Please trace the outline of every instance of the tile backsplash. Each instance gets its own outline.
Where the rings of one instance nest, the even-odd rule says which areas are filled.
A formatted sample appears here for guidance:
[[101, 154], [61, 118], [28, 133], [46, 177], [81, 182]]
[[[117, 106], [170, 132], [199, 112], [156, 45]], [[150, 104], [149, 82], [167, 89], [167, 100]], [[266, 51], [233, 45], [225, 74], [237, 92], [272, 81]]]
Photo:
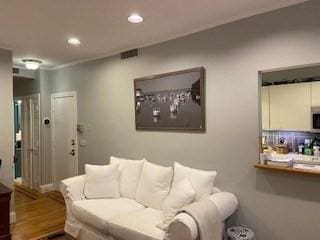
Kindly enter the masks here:
[[318, 132], [317, 134], [309, 132], [289, 131], [264, 131], [266, 130], [262, 131], [262, 137], [265, 138], [266, 142], [267, 145], [270, 146], [275, 147], [278, 143], [279, 145], [279, 139], [283, 137], [286, 141], [290, 152], [298, 152], [298, 145], [300, 144], [304, 144], [305, 139], [311, 139], [316, 138], [314, 137], [320, 138], [320, 134]]

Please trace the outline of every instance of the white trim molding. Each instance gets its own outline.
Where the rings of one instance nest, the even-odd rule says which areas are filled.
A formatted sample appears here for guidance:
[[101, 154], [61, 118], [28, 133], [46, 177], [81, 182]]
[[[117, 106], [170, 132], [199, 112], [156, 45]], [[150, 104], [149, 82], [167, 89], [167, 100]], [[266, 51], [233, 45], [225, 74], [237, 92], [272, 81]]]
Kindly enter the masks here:
[[16, 212], [15, 211], [11, 211], [10, 214], [10, 224], [12, 224], [16, 222]]
[[54, 190], [53, 183], [49, 183], [51, 184], [40, 185], [40, 192], [43, 193], [49, 192]]

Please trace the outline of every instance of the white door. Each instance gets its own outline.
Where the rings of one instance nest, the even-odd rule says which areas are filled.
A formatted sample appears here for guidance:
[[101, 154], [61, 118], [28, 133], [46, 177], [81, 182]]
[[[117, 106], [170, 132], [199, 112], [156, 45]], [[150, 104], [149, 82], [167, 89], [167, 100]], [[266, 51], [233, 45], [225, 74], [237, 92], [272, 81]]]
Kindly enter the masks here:
[[52, 134], [52, 146], [53, 168], [53, 177], [54, 185], [55, 189], [59, 189], [59, 184], [61, 180], [74, 176], [78, 175], [78, 160], [77, 127], [77, 103], [76, 92], [69, 92], [65, 93], [51, 94], [51, 102]]
[[40, 136], [40, 96], [38, 93], [37, 95], [27, 96], [21, 98], [22, 104], [22, 120], [22, 159], [22, 183], [32, 189], [39, 189], [41, 180], [41, 159]]

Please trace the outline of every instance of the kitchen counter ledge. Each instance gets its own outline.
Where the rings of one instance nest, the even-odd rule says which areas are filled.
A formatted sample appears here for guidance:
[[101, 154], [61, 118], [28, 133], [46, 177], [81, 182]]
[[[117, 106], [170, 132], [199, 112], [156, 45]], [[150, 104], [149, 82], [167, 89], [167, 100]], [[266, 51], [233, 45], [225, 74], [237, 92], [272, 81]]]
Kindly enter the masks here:
[[304, 175], [308, 175], [319, 176], [320, 178], [320, 171], [309, 170], [305, 169], [301, 169], [289, 167], [269, 166], [271, 165], [255, 164], [254, 167], [259, 169], [273, 171], [283, 172], [287, 173]]

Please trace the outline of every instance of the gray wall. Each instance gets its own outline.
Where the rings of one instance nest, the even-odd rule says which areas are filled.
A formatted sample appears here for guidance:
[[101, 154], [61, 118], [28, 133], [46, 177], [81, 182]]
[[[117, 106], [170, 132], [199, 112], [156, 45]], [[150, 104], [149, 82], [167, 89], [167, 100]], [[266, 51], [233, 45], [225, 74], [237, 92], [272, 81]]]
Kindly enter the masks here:
[[[0, 157], [2, 160], [2, 165], [0, 169], [0, 182], [12, 188], [13, 186], [13, 165], [14, 147], [13, 143], [14, 141], [13, 136], [14, 132], [13, 127], [14, 122], [13, 113], [13, 91], [12, 68], [12, 52], [8, 50], [0, 49], [0, 117], [1, 115], [0, 124]], [[13, 204], [11, 204], [11, 208], [13, 211]], [[13, 203], [13, 200], [10, 202]]]
[[[47, 126], [41, 123], [41, 145], [42, 143], [41, 150], [42, 150], [41, 154], [42, 158], [41, 173], [42, 173], [41, 178], [41, 184], [48, 184], [52, 182], [52, 174], [51, 169], [52, 171], [51, 152], [51, 130], [50, 126]], [[50, 97], [51, 89], [51, 71], [42, 69], [37, 71], [37, 77], [35, 78], [39, 79], [41, 96], [40, 94], [41, 114], [41, 120], [48, 116], [49, 120], [51, 115], [50, 109], [51, 101]]]
[[19, 73], [14, 73], [13, 76], [15, 76], [29, 78], [33, 79], [36, 78], [37, 71], [35, 70], [30, 70], [26, 68], [19, 67], [15, 67], [19, 69]]
[[13, 78], [13, 96], [16, 97], [30, 95], [36, 94], [40, 93], [40, 85], [39, 70], [36, 71], [24, 69], [20, 69], [20, 73], [19, 74], [15, 74]]
[[320, 65], [315, 65], [317, 66], [307, 66], [290, 69], [288, 69], [277, 71], [267, 72], [262, 74], [262, 81], [265, 82], [269, 82], [269, 83], [281, 81], [301, 79], [308, 78], [320, 77]]
[[[60, 69], [52, 72], [52, 92], [68, 91], [73, 90], [78, 91], [78, 107], [79, 121], [89, 125], [88, 130], [83, 136], [87, 141], [87, 147], [80, 147], [79, 167], [82, 172], [84, 163], [107, 163], [110, 155], [138, 158], [144, 157], [153, 162], [169, 166], [175, 161], [198, 168], [218, 171], [217, 185], [225, 190], [235, 193], [240, 201], [240, 207], [232, 222], [247, 224], [255, 230], [259, 240], [287, 240], [318, 239], [320, 204], [319, 178], [315, 177], [292, 175], [260, 171], [252, 166], [258, 162], [259, 154], [258, 142], [259, 136], [259, 110], [258, 71], [271, 68], [320, 62], [320, 24], [319, 20], [320, 8], [320, 1], [311, 1], [306, 3], [253, 17], [189, 36], [142, 49], [139, 57], [122, 61], [116, 56]], [[206, 113], [207, 131], [203, 134], [164, 132], [150, 132], [136, 131], [134, 122], [133, 79], [148, 75], [169, 72], [203, 65], [206, 69]]]

